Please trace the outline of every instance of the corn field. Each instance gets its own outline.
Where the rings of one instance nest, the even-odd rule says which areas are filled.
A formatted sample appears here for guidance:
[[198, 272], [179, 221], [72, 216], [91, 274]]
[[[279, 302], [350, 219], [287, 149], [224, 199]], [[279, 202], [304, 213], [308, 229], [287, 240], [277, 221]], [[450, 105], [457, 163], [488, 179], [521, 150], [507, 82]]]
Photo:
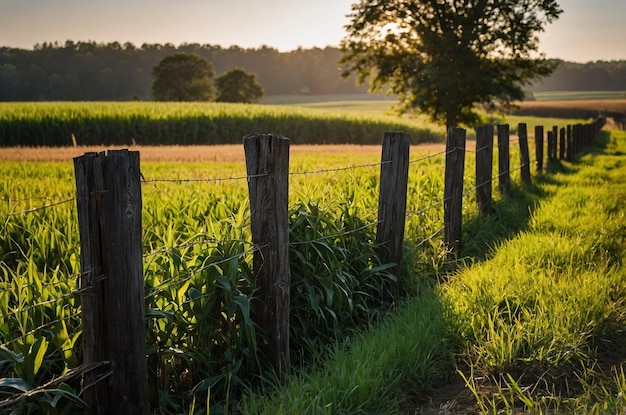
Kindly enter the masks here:
[[[180, 413], [208, 395], [215, 408], [226, 408], [240, 392], [253, 388], [269, 368], [257, 356], [257, 328], [250, 318], [250, 304], [254, 297], [256, 283], [251, 270], [253, 247], [249, 227], [250, 212], [243, 164], [212, 163], [143, 163], [143, 242], [149, 378], [151, 405], [157, 413]], [[6, 179], [0, 188], [2, 241], [0, 245], [0, 359], [0, 408], [13, 407], [20, 413], [44, 409], [50, 413], [66, 413], [82, 406], [80, 374], [89, 369], [81, 366], [80, 280], [78, 231], [74, 181], [70, 163], [26, 163], [8, 162], [0, 165], [0, 172]], [[297, 364], [306, 365], [329, 344], [386, 314], [391, 306], [384, 294], [384, 282], [391, 278], [388, 265], [380, 262], [375, 252], [375, 228], [380, 164], [372, 155], [349, 156], [354, 164], [346, 165], [346, 155], [335, 157], [301, 155], [292, 160], [290, 179], [290, 251], [292, 275], [291, 316], [292, 346]], [[410, 169], [408, 200], [406, 266], [411, 268], [411, 275], [429, 276], [446, 261], [441, 237], [444, 154], [416, 154]], [[10, 401], [17, 391], [24, 393], [25, 399]]]
[[252, 132], [273, 132], [292, 138], [294, 144], [379, 144], [380, 138], [385, 131], [404, 131], [410, 133], [415, 143], [441, 140], [445, 133], [442, 129], [412, 120], [383, 115], [372, 115], [353, 113], [340, 113], [322, 110], [262, 105], [203, 103], [95, 103], [43, 103], [0, 103], [0, 135], [3, 139], [0, 146], [46, 146], [50, 147], [78, 145], [130, 145], [134, 143], [145, 145], [240, 144], [243, 136]]

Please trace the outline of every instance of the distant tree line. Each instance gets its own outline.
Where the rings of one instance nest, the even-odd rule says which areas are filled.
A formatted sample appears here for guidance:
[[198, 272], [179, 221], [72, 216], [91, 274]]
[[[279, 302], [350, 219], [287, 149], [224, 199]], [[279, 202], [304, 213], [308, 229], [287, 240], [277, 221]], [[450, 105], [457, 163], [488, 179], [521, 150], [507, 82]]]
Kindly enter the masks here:
[[[36, 44], [32, 50], [0, 47], [0, 101], [76, 101], [151, 100], [152, 70], [164, 57], [177, 53], [192, 53], [212, 62], [217, 76], [239, 67], [255, 75], [265, 91], [265, 95], [326, 94], [365, 93], [368, 86], [357, 87], [354, 77], [343, 79], [338, 65], [342, 55], [339, 49], [334, 47], [302, 49], [284, 52], [265, 46], [254, 49], [246, 49], [234, 46], [226, 48], [214, 45], [184, 44], [177, 46], [170, 44], [144, 44], [138, 47], [131, 43], [105, 43], [67, 41], [63, 44], [50, 43]], [[626, 61], [579, 64], [562, 62], [551, 76], [533, 86], [532, 91], [557, 90], [626, 90]]]
[[558, 65], [552, 75], [533, 85], [532, 92], [547, 91], [565, 91], [569, 90], [590, 91], [626, 91], [626, 60], [614, 61], [600, 61], [584, 63], [584, 64], [568, 62], [559, 60], [555, 61]]

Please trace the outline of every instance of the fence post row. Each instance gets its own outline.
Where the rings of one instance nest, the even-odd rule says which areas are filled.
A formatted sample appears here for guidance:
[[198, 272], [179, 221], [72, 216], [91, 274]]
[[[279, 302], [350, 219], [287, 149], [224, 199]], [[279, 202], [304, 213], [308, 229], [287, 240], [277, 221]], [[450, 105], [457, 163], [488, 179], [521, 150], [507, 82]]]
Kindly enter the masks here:
[[509, 133], [509, 125], [507, 124], [497, 125], [498, 143], [498, 160], [499, 170], [498, 174], [499, 182], [498, 188], [501, 194], [510, 194], [510, 156]]
[[[88, 153], [74, 159], [81, 254], [81, 306], [83, 358], [85, 364], [105, 363], [108, 372], [87, 372], [82, 380], [86, 387], [82, 397], [88, 405], [87, 413], [101, 415], [148, 414], [145, 308], [142, 254], [142, 208], [139, 151], [111, 150], [107, 153]], [[289, 346], [290, 283], [288, 201], [289, 165], [289, 140], [283, 136], [252, 134], [244, 137], [251, 215], [252, 240], [255, 247], [253, 268], [258, 278], [258, 301], [253, 306], [253, 318], [267, 337], [267, 344], [261, 344], [262, 351], [281, 377], [286, 374], [290, 363]], [[406, 207], [410, 138], [407, 133], [393, 132], [383, 136], [378, 225], [376, 239], [381, 248], [380, 254], [385, 261], [395, 263], [394, 273], [398, 281], [391, 294], [397, 292], [400, 286]], [[466, 133], [464, 129], [452, 127], [447, 132], [444, 195], [444, 242], [451, 256], [458, 254], [461, 242], [462, 210]], [[477, 128], [476, 190], [480, 212], [488, 211], [491, 205], [493, 146], [493, 125]], [[589, 124], [570, 126], [561, 130], [561, 157], [571, 159], [588, 144], [605, 123], [602, 117]], [[504, 194], [510, 192], [509, 125], [498, 125], [499, 189]], [[523, 181], [530, 182], [530, 173], [526, 125], [519, 124], [519, 134]], [[543, 172], [543, 127], [537, 126], [534, 131], [538, 174]], [[548, 158], [556, 159], [556, 126], [548, 134]]]
[[289, 348], [290, 281], [289, 248], [288, 189], [289, 177], [289, 140], [281, 136], [255, 133], [244, 137], [243, 143], [245, 152], [251, 215], [251, 224], [252, 242], [257, 247], [253, 256], [253, 269], [258, 281], [258, 301], [253, 310], [254, 318], [268, 338], [268, 344], [261, 344], [262, 351], [282, 379], [287, 372], [290, 364]]
[[104, 380], [102, 373], [86, 373], [82, 384], [91, 386], [85, 390], [83, 398], [89, 406], [85, 413], [103, 415], [148, 414], [149, 408], [147, 388], [146, 338], [142, 242], [142, 205], [139, 160], [139, 151], [111, 150], [107, 153], [88, 153], [74, 159], [81, 254], [81, 306], [83, 358], [85, 364], [107, 362], [110, 370]]
[[460, 128], [452, 127], [448, 129], [446, 140], [446, 153], [444, 191], [444, 243], [448, 251], [451, 255], [455, 255], [459, 253], [462, 230], [462, 211], [463, 185], [465, 154], [466, 130]]
[[476, 196], [478, 208], [481, 213], [486, 213], [491, 210], [492, 198], [492, 185], [493, 163], [493, 143], [494, 129], [492, 125], [486, 125], [476, 128], [476, 184]]
[[406, 209], [410, 143], [410, 134], [402, 132], [385, 132], [383, 138], [380, 176], [378, 214], [378, 221], [376, 235], [376, 242], [379, 247], [379, 255], [384, 262], [390, 262], [395, 264], [392, 271], [397, 279], [390, 289], [390, 295], [395, 296], [399, 293], [401, 285], [401, 276]]

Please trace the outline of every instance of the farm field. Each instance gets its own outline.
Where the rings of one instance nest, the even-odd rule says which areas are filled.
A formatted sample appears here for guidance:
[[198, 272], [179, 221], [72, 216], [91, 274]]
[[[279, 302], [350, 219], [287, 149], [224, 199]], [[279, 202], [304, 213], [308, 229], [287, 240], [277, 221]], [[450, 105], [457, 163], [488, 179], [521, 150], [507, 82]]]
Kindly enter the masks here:
[[[384, 289], [389, 264], [377, 263], [374, 240], [381, 149], [379, 145], [291, 145], [289, 180], [290, 250], [293, 279], [293, 332], [297, 366], [307, 368], [293, 390], [277, 390], [259, 381], [264, 370], [257, 357], [255, 327], [248, 320], [256, 286], [251, 270], [250, 219], [242, 145], [202, 146], [127, 146], [142, 153], [143, 239], [151, 401], [154, 411], [166, 414], [201, 411], [209, 399], [215, 412], [270, 413], [360, 413], [413, 413], [422, 391], [436, 390], [443, 379], [455, 381], [459, 389], [477, 391], [465, 400], [486, 413], [494, 407], [528, 405], [525, 395], [515, 395], [515, 387], [527, 388], [517, 375], [524, 362], [561, 369], [587, 365], [594, 356], [586, 342], [570, 343], [580, 323], [589, 331], [597, 320], [619, 332], [623, 326], [623, 236], [623, 194], [620, 190], [624, 134], [603, 132], [604, 146], [578, 163], [557, 163], [548, 167], [553, 174], [537, 177], [533, 186], [520, 186], [518, 165], [513, 164], [514, 193], [506, 198], [494, 192], [494, 214], [478, 216], [474, 196], [474, 142], [467, 143], [464, 211], [465, 248], [459, 260], [450, 260], [442, 243], [444, 146], [438, 143], [411, 146], [404, 273], [404, 299], [392, 305], [385, 300]], [[72, 371], [80, 368], [81, 345], [78, 229], [71, 158], [111, 147], [102, 145], [68, 147], [0, 147], [0, 226], [0, 336], [2, 340], [0, 378], [17, 380], [0, 382], [0, 411], [17, 391], [29, 391], [62, 374], [68, 378], [55, 389], [12, 404], [23, 414], [46, 408], [56, 414], [80, 405], [80, 383]], [[495, 264], [484, 273], [498, 281], [514, 279], [503, 268], [526, 274], [523, 264], [499, 262], [518, 257], [525, 248], [515, 245], [499, 259], [494, 248], [535, 227], [555, 233], [530, 244], [529, 263], [536, 260], [540, 275], [576, 274], [577, 287], [589, 288], [584, 279], [606, 274], [606, 292], [566, 292], [566, 298], [608, 296], [593, 310], [555, 308], [594, 319], [563, 324], [562, 337], [550, 342], [545, 331], [524, 325], [537, 308], [564, 307], [557, 299], [540, 297], [548, 288], [528, 299], [500, 282], [498, 295], [484, 291], [494, 280], [477, 283], [478, 300], [466, 295], [472, 281], [455, 286], [455, 273], [474, 263]], [[537, 398], [536, 408], [549, 402], [591, 408], [598, 399], [607, 407], [619, 408], [623, 356], [617, 347], [617, 363], [602, 372], [608, 394], [591, 388], [593, 372], [579, 386], [590, 396]], [[591, 200], [596, 217], [589, 225], [566, 218], [555, 222], [535, 216], [555, 198], [576, 207], [557, 205], [553, 210], [583, 217]], [[533, 258], [547, 240], [554, 242], [559, 236], [570, 237], [554, 255], [572, 254], [568, 260], [556, 256]], [[521, 339], [503, 333], [509, 323], [534, 330]], [[603, 326], [589, 340], [593, 345], [622, 340], [608, 335]], [[329, 396], [318, 392], [328, 389], [315, 381], [316, 368], [326, 372], [321, 381], [333, 386]], [[546, 129], [572, 121], [537, 119]], [[498, 383], [498, 375], [511, 374], [515, 382]], [[546, 283], [540, 278], [521, 282], [526, 286]], [[574, 223], [589, 237], [601, 239], [583, 240]], [[311, 386], [321, 406], [311, 403]], [[459, 362], [462, 376], [450, 368]], [[271, 396], [282, 396], [277, 408]], [[497, 337], [500, 350], [491, 350]], [[514, 145], [512, 160], [520, 158]], [[402, 329], [393, 334], [395, 320]], [[571, 195], [582, 188], [584, 197]], [[484, 391], [501, 390], [495, 397]], [[494, 301], [501, 314], [492, 313]], [[358, 378], [337, 378], [348, 373]], [[357, 361], [361, 367], [343, 366]], [[374, 383], [361, 384], [366, 377]]]
[[[213, 402], [222, 406], [229, 393], [238, 394], [258, 376], [259, 368], [254, 366], [253, 327], [246, 323], [254, 286], [251, 270], [251, 251], [245, 165], [238, 155], [227, 161], [144, 161], [140, 167], [146, 180], [143, 186], [146, 305], [149, 317], [148, 340], [153, 406], [163, 413], [180, 413], [188, 408], [194, 387], [207, 380], [206, 386], [197, 389], [197, 397], [204, 396], [210, 386]], [[80, 336], [79, 255], [74, 180], [71, 162], [25, 161], [2, 161], [0, 170], [4, 179], [0, 188], [0, 231], [3, 237], [0, 247], [0, 334], [5, 358], [14, 360], [2, 368], [0, 378], [20, 377], [19, 390], [29, 390], [78, 367], [81, 355]], [[380, 303], [384, 268], [377, 272], [372, 242], [376, 218], [376, 188], [380, 167], [380, 149], [348, 147], [342, 149], [317, 147], [300, 152], [295, 150], [291, 161], [290, 210], [293, 238], [301, 243], [313, 242], [321, 252], [294, 245], [293, 269], [315, 268], [313, 280], [294, 278], [298, 291], [294, 292], [296, 314], [302, 323], [294, 324], [296, 348], [304, 357], [337, 335], [344, 336], [388, 307]], [[432, 149], [414, 152], [415, 167], [412, 172], [409, 240], [423, 240], [440, 229], [441, 211], [433, 208], [421, 211], [442, 197], [444, 155]], [[52, 392], [66, 409], [78, 401], [79, 381], [70, 378], [62, 391]], [[44, 395], [20, 402], [24, 413], [49, 406]], [[433, 251], [443, 260], [440, 236], [414, 254], [416, 259]], [[308, 290], [322, 290], [323, 307], [315, 306], [320, 316], [311, 315], [312, 306], [318, 302]], [[0, 383], [0, 396], [11, 397], [11, 388]], [[334, 288], [327, 285], [332, 272], [341, 278]], [[207, 323], [196, 322], [199, 315], [212, 316]], [[179, 377], [180, 372], [188, 373], [184, 383]], [[224, 367], [235, 364], [236, 369], [225, 371]], [[200, 336], [201, 331], [214, 334]]]

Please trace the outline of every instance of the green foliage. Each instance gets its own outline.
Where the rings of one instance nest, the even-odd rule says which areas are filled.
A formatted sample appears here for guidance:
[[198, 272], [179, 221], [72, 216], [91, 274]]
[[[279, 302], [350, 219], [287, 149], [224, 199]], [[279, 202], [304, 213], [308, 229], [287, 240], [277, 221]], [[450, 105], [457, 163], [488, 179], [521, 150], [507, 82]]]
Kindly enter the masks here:
[[350, 334], [353, 329], [362, 326], [375, 318], [377, 314], [388, 309], [390, 297], [386, 291], [388, 284], [396, 279], [389, 271], [391, 264], [380, 263], [375, 248], [375, 228], [364, 221], [353, 207], [336, 203], [322, 208], [314, 202], [302, 202], [292, 210], [290, 223], [291, 245], [291, 327], [294, 350], [316, 350], [328, 343], [329, 339], [340, 340]]
[[417, 110], [428, 115], [435, 121], [448, 126], [477, 123], [476, 104], [491, 106], [497, 101], [504, 105], [524, 97], [523, 86], [537, 77], [549, 74], [554, 67], [543, 59], [532, 59], [538, 48], [537, 35], [545, 25], [558, 18], [561, 11], [556, 1], [535, 0], [522, 4], [514, 0], [496, 0], [460, 3], [451, 1], [437, 2], [422, 0], [381, 2], [372, 0], [352, 4], [351, 22], [347, 27], [347, 34], [341, 44], [344, 75], [356, 73], [360, 83], [368, 79], [374, 92], [388, 91], [399, 96], [399, 111]]
[[240, 68], [235, 68], [219, 76], [216, 80], [216, 86], [218, 94], [217, 101], [220, 102], [247, 103], [256, 103], [260, 102], [264, 94], [264, 90], [262, 86], [258, 81], [255, 74], [249, 73]]
[[155, 101], [213, 101], [215, 94], [213, 82], [215, 75], [213, 64], [209, 61], [197, 55], [189, 53], [178, 53], [166, 57], [159, 62], [153, 69], [152, 73], [154, 80], [152, 87], [152, 96]]

